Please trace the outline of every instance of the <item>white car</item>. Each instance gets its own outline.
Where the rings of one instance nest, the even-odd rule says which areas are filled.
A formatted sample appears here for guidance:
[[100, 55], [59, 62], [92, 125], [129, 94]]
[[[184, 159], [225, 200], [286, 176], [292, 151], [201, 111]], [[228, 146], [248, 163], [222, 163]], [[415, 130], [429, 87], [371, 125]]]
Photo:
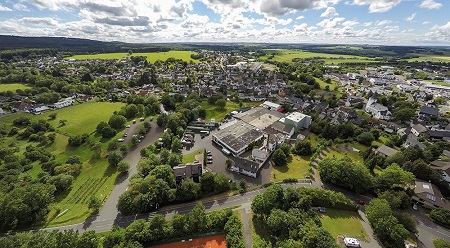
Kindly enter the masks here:
[[118, 140], [119, 142], [123, 142], [125, 140], [123, 138], [119, 138]]
[[126, 128], [130, 128], [130, 125], [127, 125]]

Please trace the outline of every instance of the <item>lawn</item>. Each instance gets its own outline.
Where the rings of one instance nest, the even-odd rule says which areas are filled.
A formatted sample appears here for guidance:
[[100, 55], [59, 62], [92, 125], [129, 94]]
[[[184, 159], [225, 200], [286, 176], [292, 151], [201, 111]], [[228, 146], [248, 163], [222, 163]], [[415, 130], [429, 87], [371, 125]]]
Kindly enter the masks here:
[[28, 89], [32, 88], [26, 85], [22, 84], [15, 83], [17, 84], [0, 84], [0, 92], [10, 91], [17, 92], [15, 91], [19, 89], [22, 90]]
[[317, 135], [313, 133], [312, 133], [308, 134], [308, 135], [306, 139], [306, 141], [309, 141], [310, 142], [312, 146], [317, 146], [317, 145], [319, 142]]
[[350, 236], [358, 239], [364, 241], [369, 242], [369, 238], [362, 225], [358, 213], [352, 211], [344, 210], [340, 210], [327, 208], [325, 214], [320, 217], [323, 227], [337, 240], [338, 235]]
[[195, 161], [195, 156], [199, 154], [202, 154], [203, 151], [202, 150], [199, 150], [195, 151], [195, 152], [184, 155], [183, 154], [182, 162], [183, 164], [190, 163]]
[[260, 58], [266, 60], [270, 57], [272, 53], [277, 54], [271, 60], [282, 62], [291, 62], [295, 58], [303, 59], [310, 58], [317, 58], [325, 60], [325, 64], [353, 63], [357, 62], [361, 63], [365, 63], [376, 62], [375, 60], [365, 57], [350, 55], [333, 54], [319, 53], [310, 52], [299, 50], [279, 50], [275, 51], [269, 51], [267, 55]]
[[318, 82], [320, 86], [320, 89], [325, 90], [325, 87], [328, 86], [329, 86], [329, 90], [327, 91], [334, 92], [335, 87], [338, 87], [338, 83], [337, 85], [336, 81], [333, 80], [332, 79], [330, 84], [327, 83], [323, 80], [319, 78], [315, 78], [316, 82]]
[[[216, 106], [207, 102], [208, 101], [204, 101], [200, 103], [200, 106], [205, 109], [206, 109], [206, 120], [210, 120], [210, 119], [214, 118], [216, 122], [221, 121], [228, 113], [232, 111], [237, 110], [240, 108], [238, 103], [231, 101], [227, 101], [224, 109], [220, 109]], [[261, 104], [261, 102], [243, 102], [243, 108], [246, 107], [250, 107], [257, 106]]]
[[310, 156], [302, 156], [292, 155], [292, 157], [286, 166], [272, 166], [271, 181], [282, 181], [283, 179], [292, 178], [303, 179], [309, 177], [310, 173], [311, 166], [309, 165], [310, 161]]
[[336, 149], [332, 149], [326, 154], [325, 158], [333, 158], [340, 159], [346, 157], [346, 156], [350, 158], [353, 162], [357, 162], [362, 163], [363, 161], [363, 159], [358, 152], [344, 152]]
[[[190, 55], [196, 53], [189, 51], [170, 51], [166, 52], [162, 52], [142, 53], [134, 53], [130, 56], [145, 56], [148, 62], [154, 63], [157, 59], [165, 61], [169, 58], [181, 59], [184, 61], [188, 62], [192, 60], [193, 62], [197, 63], [200, 61], [191, 58]], [[105, 54], [97, 54], [81, 55], [77, 55], [67, 58], [68, 59], [86, 60], [91, 59], [121, 59], [130, 55], [127, 53], [107, 53]]]

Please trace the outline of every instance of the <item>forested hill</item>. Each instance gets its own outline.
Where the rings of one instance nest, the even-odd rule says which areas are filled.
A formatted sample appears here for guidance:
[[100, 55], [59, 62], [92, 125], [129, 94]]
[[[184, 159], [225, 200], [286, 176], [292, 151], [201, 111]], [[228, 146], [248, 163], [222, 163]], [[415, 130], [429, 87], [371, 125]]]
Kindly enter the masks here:
[[93, 47], [116, 46], [121, 43], [117, 42], [106, 42], [84, 39], [75, 38], [55, 37], [26, 37], [16, 36], [0, 35], [0, 50], [24, 49], [25, 48], [80, 48]]

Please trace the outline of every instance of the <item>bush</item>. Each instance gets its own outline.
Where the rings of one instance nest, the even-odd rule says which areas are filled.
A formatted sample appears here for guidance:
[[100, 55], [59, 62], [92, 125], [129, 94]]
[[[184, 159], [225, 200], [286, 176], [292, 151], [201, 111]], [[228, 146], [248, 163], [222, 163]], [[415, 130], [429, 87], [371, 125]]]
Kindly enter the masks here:
[[287, 179], [283, 179], [282, 182], [285, 183], [297, 183], [298, 181], [298, 179], [292, 178], [285, 178]]
[[429, 216], [436, 222], [442, 225], [450, 228], [450, 210], [444, 209], [436, 209], [431, 211]]

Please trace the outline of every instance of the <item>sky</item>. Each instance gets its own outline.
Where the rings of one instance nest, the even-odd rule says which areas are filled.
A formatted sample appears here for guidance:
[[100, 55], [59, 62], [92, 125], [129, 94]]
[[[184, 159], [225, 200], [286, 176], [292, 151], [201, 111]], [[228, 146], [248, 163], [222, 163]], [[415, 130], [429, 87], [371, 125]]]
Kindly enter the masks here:
[[402, 45], [450, 45], [450, 0], [109, 0], [0, 0], [0, 34], [5, 35], [34, 36], [53, 36], [136, 43], [173, 42], [238, 42], [261, 43], [300, 43], [345, 44]]

